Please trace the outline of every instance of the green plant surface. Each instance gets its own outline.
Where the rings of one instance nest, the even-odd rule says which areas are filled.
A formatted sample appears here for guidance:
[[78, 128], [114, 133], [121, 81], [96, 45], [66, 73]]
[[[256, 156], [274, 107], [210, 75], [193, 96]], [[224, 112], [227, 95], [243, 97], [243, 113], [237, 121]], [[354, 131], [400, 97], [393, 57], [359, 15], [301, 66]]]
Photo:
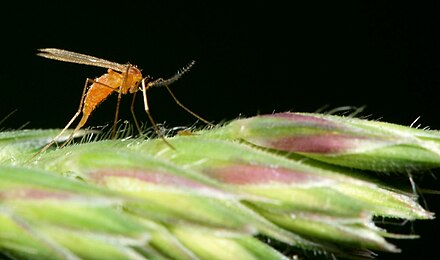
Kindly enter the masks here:
[[[403, 173], [439, 167], [439, 133], [375, 121], [318, 114], [294, 113], [282, 113], [235, 120], [221, 126], [167, 138], [167, 143], [160, 139], [129, 138], [75, 143], [59, 148], [54, 147], [40, 154], [35, 154], [57, 134], [60, 130], [25, 130], [0, 133], [0, 254], [6, 258], [59, 259], [285, 259], [298, 255], [308, 252], [323, 257], [360, 258], [373, 256], [372, 252], [400, 252], [397, 246], [389, 242], [386, 238], [415, 239], [415, 235], [388, 233], [385, 227], [376, 227], [375, 217], [403, 220], [433, 219], [434, 215], [420, 206], [414, 193], [384, 183], [379, 179], [392, 177], [385, 175], [374, 175], [374, 171]], [[279, 243], [290, 250], [279, 252]], [[57, 141], [64, 141], [71, 131]], [[87, 130], [77, 134], [87, 135]]]

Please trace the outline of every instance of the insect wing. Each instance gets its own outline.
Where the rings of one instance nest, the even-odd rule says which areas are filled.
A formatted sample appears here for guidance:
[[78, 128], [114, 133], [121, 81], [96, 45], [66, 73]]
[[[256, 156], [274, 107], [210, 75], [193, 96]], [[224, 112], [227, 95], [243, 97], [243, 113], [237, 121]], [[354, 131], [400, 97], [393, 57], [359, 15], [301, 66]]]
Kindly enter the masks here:
[[46, 48], [44, 49], [39, 49], [40, 53], [37, 53], [37, 55], [50, 59], [52, 59], [67, 62], [82, 64], [100, 67], [112, 69], [121, 72], [125, 72], [128, 66], [117, 63], [87, 55], [73, 52], [54, 48]]

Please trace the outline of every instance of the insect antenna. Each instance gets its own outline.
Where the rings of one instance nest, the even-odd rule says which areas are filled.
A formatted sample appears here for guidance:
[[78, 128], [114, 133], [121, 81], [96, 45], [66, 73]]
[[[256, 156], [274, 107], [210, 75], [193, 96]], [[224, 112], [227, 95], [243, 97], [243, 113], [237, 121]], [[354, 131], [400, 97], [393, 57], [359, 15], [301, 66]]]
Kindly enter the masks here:
[[167, 79], [161, 79], [148, 83], [149, 87], [160, 87], [167, 86], [173, 83], [179, 79], [190, 70], [195, 63], [195, 61], [193, 60], [184, 67], [182, 69], [178, 70], [176, 74], [171, 77]]

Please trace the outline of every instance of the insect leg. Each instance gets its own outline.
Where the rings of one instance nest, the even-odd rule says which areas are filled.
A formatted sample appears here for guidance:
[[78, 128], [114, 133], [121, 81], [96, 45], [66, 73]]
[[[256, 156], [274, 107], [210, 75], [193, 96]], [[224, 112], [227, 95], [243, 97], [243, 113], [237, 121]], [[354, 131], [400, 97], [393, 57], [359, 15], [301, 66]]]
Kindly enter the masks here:
[[126, 69], [121, 86], [119, 88], [118, 93], [118, 97], [116, 107], [114, 122], [112, 130], [111, 138], [114, 139], [115, 139], [116, 135], [116, 130], [119, 113], [120, 104], [122, 95], [122, 93], [121, 89], [124, 88], [127, 81], [127, 77], [129, 70], [129, 69], [131, 66], [129, 63], [126, 68]]
[[130, 109], [131, 113], [133, 117], [133, 119], [139, 133], [139, 135], [142, 135], [142, 130], [137, 120], [134, 109], [136, 94], [138, 92], [134, 92], [133, 95], [132, 101]]
[[172, 145], [168, 142], [160, 131], [158, 127], [150, 113], [148, 103], [147, 95], [148, 85], [145, 84], [145, 80], [142, 80], [142, 91], [143, 95], [144, 107], [146, 113], [156, 132], [161, 138], [170, 148], [175, 149]]
[[171, 96], [177, 104], [178, 105], [190, 114], [206, 124], [210, 126], [214, 126], [214, 125], [195, 113], [188, 108], [179, 101], [168, 86], [168, 84], [166, 84], [167, 80], [162, 80], [164, 79], [160, 78], [150, 83], [149, 84], [149, 85], [154, 86], [161, 85], [165, 87]]
[[[70, 126], [80, 114], [82, 109], [84, 100], [86, 95], [86, 91], [89, 83], [94, 81], [91, 79], [87, 78], [83, 89], [82, 96], [80, 102], [79, 107], [77, 111], [68, 123], [57, 136], [52, 139], [52, 141], [45, 146], [39, 151], [35, 154], [34, 154], [32, 158], [33, 158], [45, 151], [57, 141], [64, 133]], [[69, 142], [72, 138], [76, 130], [69, 136], [69, 137], [66, 142]]]

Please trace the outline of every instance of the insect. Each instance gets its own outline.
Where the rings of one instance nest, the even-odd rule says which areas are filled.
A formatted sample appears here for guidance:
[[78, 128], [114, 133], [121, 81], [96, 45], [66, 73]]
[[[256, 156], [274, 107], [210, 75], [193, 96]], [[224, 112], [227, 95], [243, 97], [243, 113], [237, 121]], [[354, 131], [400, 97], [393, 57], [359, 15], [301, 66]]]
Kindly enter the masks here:
[[137, 129], [141, 134], [141, 129], [134, 113], [134, 107], [136, 95], [138, 91], [142, 92], [145, 111], [156, 132], [166, 143], [172, 147], [164, 138], [150, 113], [147, 96], [147, 90], [152, 87], [165, 87], [176, 103], [186, 111], [206, 124], [211, 125], [208, 121], [197, 115], [181, 103], [172, 92], [168, 86], [179, 79], [183, 74], [187, 73], [194, 64], [194, 60], [180, 70], [173, 76], [167, 79], [159, 78], [154, 80], [149, 76], [143, 77], [141, 72], [136, 66], [129, 64], [124, 65], [87, 55], [60, 49], [52, 48], [46, 48], [44, 49], [39, 49], [37, 55], [50, 59], [61, 61], [101, 67], [108, 69], [105, 74], [95, 79], [87, 78], [83, 90], [78, 110], [67, 124], [57, 136], [37, 153], [38, 154], [46, 150], [57, 141], [79, 116], [82, 113], [82, 117], [70, 136], [64, 144], [68, 143], [73, 137], [75, 133], [85, 125], [89, 117], [96, 107], [106, 99], [111, 94], [115, 92], [118, 94], [115, 116], [112, 131], [112, 138], [116, 137], [115, 136], [121, 98], [123, 94], [133, 94], [131, 106], [131, 112]]

